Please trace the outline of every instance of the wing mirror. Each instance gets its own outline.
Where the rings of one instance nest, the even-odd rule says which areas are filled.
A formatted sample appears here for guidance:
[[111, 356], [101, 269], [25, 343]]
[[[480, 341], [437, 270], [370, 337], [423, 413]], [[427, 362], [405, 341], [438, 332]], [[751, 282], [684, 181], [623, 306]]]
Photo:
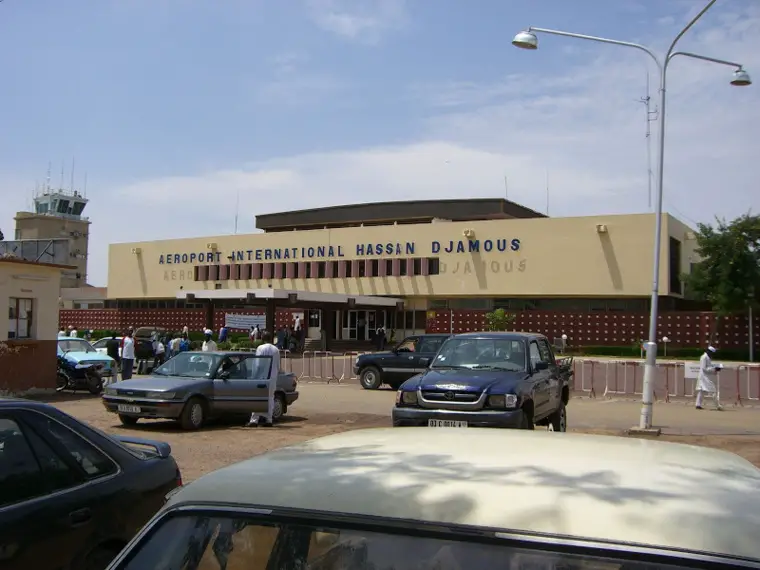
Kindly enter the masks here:
[[425, 366], [429, 366], [430, 364], [430, 359], [428, 358], [420, 358], [420, 364]]
[[539, 361], [534, 364], [534, 367], [535, 371], [541, 371], [546, 370], [549, 368], [549, 364], [547, 362]]

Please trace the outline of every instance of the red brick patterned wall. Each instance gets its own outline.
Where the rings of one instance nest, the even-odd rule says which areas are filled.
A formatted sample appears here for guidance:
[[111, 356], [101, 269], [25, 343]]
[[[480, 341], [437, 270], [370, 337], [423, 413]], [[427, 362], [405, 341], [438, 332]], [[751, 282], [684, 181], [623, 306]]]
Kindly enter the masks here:
[[[550, 338], [559, 338], [565, 333], [571, 346], [624, 346], [631, 345], [648, 336], [648, 313], [588, 312], [521, 311], [516, 313], [515, 330], [539, 332]], [[73, 325], [80, 329], [111, 330], [122, 330], [129, 326], [160, 326], [175, 330], [187, 326], [196, 332], [205, 326], [205, 313], [203, 309], [81, 309], [60, 311], [59, 321], [61, 326]], [[746, 315], [723, 317], [716, 322], [715, 314], [708, 312], [666, 312], [659, 315], [658, 338], [667, 336], [674, 347], [700, 347], [710, 338], [711, 328], [718, 326], [712, 341], [724, 348], [745, 348], [748, 343], [748, 319]], [[427, 332], [449, 332], [452, 323], [454, 333], [478, 331], [484, 328], [486, 310], [439, 310], [427, 320]], [[239, 314], [264, 314], [264, 309], [233, 310], [216, 309], [214, 315], [214, 329], [223, 326], [225, 312], [233, 312]], [[276, 314], [276, 327], [293, 324], [293, 313], [304, 311], [296, 309], [279, 309]], [[755, 343], [760, 346], [760, 316], [755, 316]]]
[[[201, 309], [72, 309], [74, 310], [59, 310], [59, 326], [64, 327], [73, 326], [81, 330], [123, 330], [130, 326], [134, 327], [145, 326], [159, 326], [174, 330], [181, 330], [185, 325], [192, 331], [201, 331], [205, 326], [205, 311]], [[214, 329], [220, 328], [224, 324], [225, 313], [264, 315], [264, 309], [236, 310], [217, 309], [214, 313]], [[279, 309], [276, 314], [276, 327], [293, 324], [295, 311], [303, 313], [303, 310]]]
[[[644, 313], [592, 312], [587, 313], [542, 311], [516, 311], [515, 330], [541, 333], [552, 339], [567, 335], [569, 344], [576, 346], [624, 346], [631, 345], [648, 336], [649, 315]], [[714, 342], [724, 348], [745, 348], [748, 343], [748, 319], [746, 315], [723, 317], [716, 322], [715, 314], [708, 312], [669, 312], [658, 315], [658, 338], [668, 337], [673, 347], [699, 347], [709, 340], [712, 327], [717, 326], [716, 334], [712, 336]], [[427, 332], [448, 332], [453, 328], [454, 333], [477, 331], [484, 328], [486, 310], [440, 310], [428, 318]], [[754, 330], [760, 334], [760, 317], [755, 317]], [[755, 343], [760, 344], [759, 334], [755, 334]]]

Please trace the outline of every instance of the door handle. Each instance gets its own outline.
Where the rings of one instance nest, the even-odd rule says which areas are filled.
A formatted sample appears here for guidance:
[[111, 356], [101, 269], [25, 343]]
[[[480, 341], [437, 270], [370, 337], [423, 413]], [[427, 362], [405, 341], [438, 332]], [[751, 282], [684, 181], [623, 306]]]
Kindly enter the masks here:
[[409, 356], [408, 359], [411, 360], [415, 357], [413, 356]]
[[70, 526], [74, 527], [79, 526], [88, 522], [92, 519], [92, 511], [88, 508], [83, 508], [69, 513], [69, 520]]
[[263, 384], [259, 384], [258, 383], [257, 388], [267, 388], [268, 386], [269, 385], [264, 383]]

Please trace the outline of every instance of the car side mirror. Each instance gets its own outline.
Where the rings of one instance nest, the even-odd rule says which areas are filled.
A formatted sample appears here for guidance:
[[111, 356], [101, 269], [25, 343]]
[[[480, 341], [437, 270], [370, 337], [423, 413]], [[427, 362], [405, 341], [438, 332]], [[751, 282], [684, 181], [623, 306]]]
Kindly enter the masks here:
[[541, 371], [546, 370], [549, 368], [549, 364], [543, 361], [539, 361], [534, 364], [535, 371]]
[[420, 358], [420, 364], [425, 366], [429, 366], [430, 362], [430, 359], [428, 358]]

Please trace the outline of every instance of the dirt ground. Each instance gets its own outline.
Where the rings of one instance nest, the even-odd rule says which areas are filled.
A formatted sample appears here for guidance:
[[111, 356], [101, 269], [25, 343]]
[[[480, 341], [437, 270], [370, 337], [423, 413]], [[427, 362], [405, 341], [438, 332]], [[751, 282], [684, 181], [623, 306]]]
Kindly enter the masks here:
[[[388, 414], [328, 410], [296, 409], [282, 422], [271, 428], [245, 428], [237, 424], [227, 423], [209, 426], [198, 432], [183, 432], [175, 422], [141, 420], [135, 428], [129, 429], [123, 427], [116, 416], [105, 411], [98, 397], [64, 397], [52, 402], [62, 410], [108, 433], [129, 435], [168, 442], [181, 469], [184, 481], [188, 482], [208, 472], [270, 450], [322, 436], [353, 429], [391, 426]], [[660, 440], [718, 448], [736, 453], [760, 467], [760, 433], [754, 431], [749, 433], [705, 434], [670, 434], [659, 436]], [[624, 430], [585, 426], [570, 431], [608, 435], [625, 436]]]

